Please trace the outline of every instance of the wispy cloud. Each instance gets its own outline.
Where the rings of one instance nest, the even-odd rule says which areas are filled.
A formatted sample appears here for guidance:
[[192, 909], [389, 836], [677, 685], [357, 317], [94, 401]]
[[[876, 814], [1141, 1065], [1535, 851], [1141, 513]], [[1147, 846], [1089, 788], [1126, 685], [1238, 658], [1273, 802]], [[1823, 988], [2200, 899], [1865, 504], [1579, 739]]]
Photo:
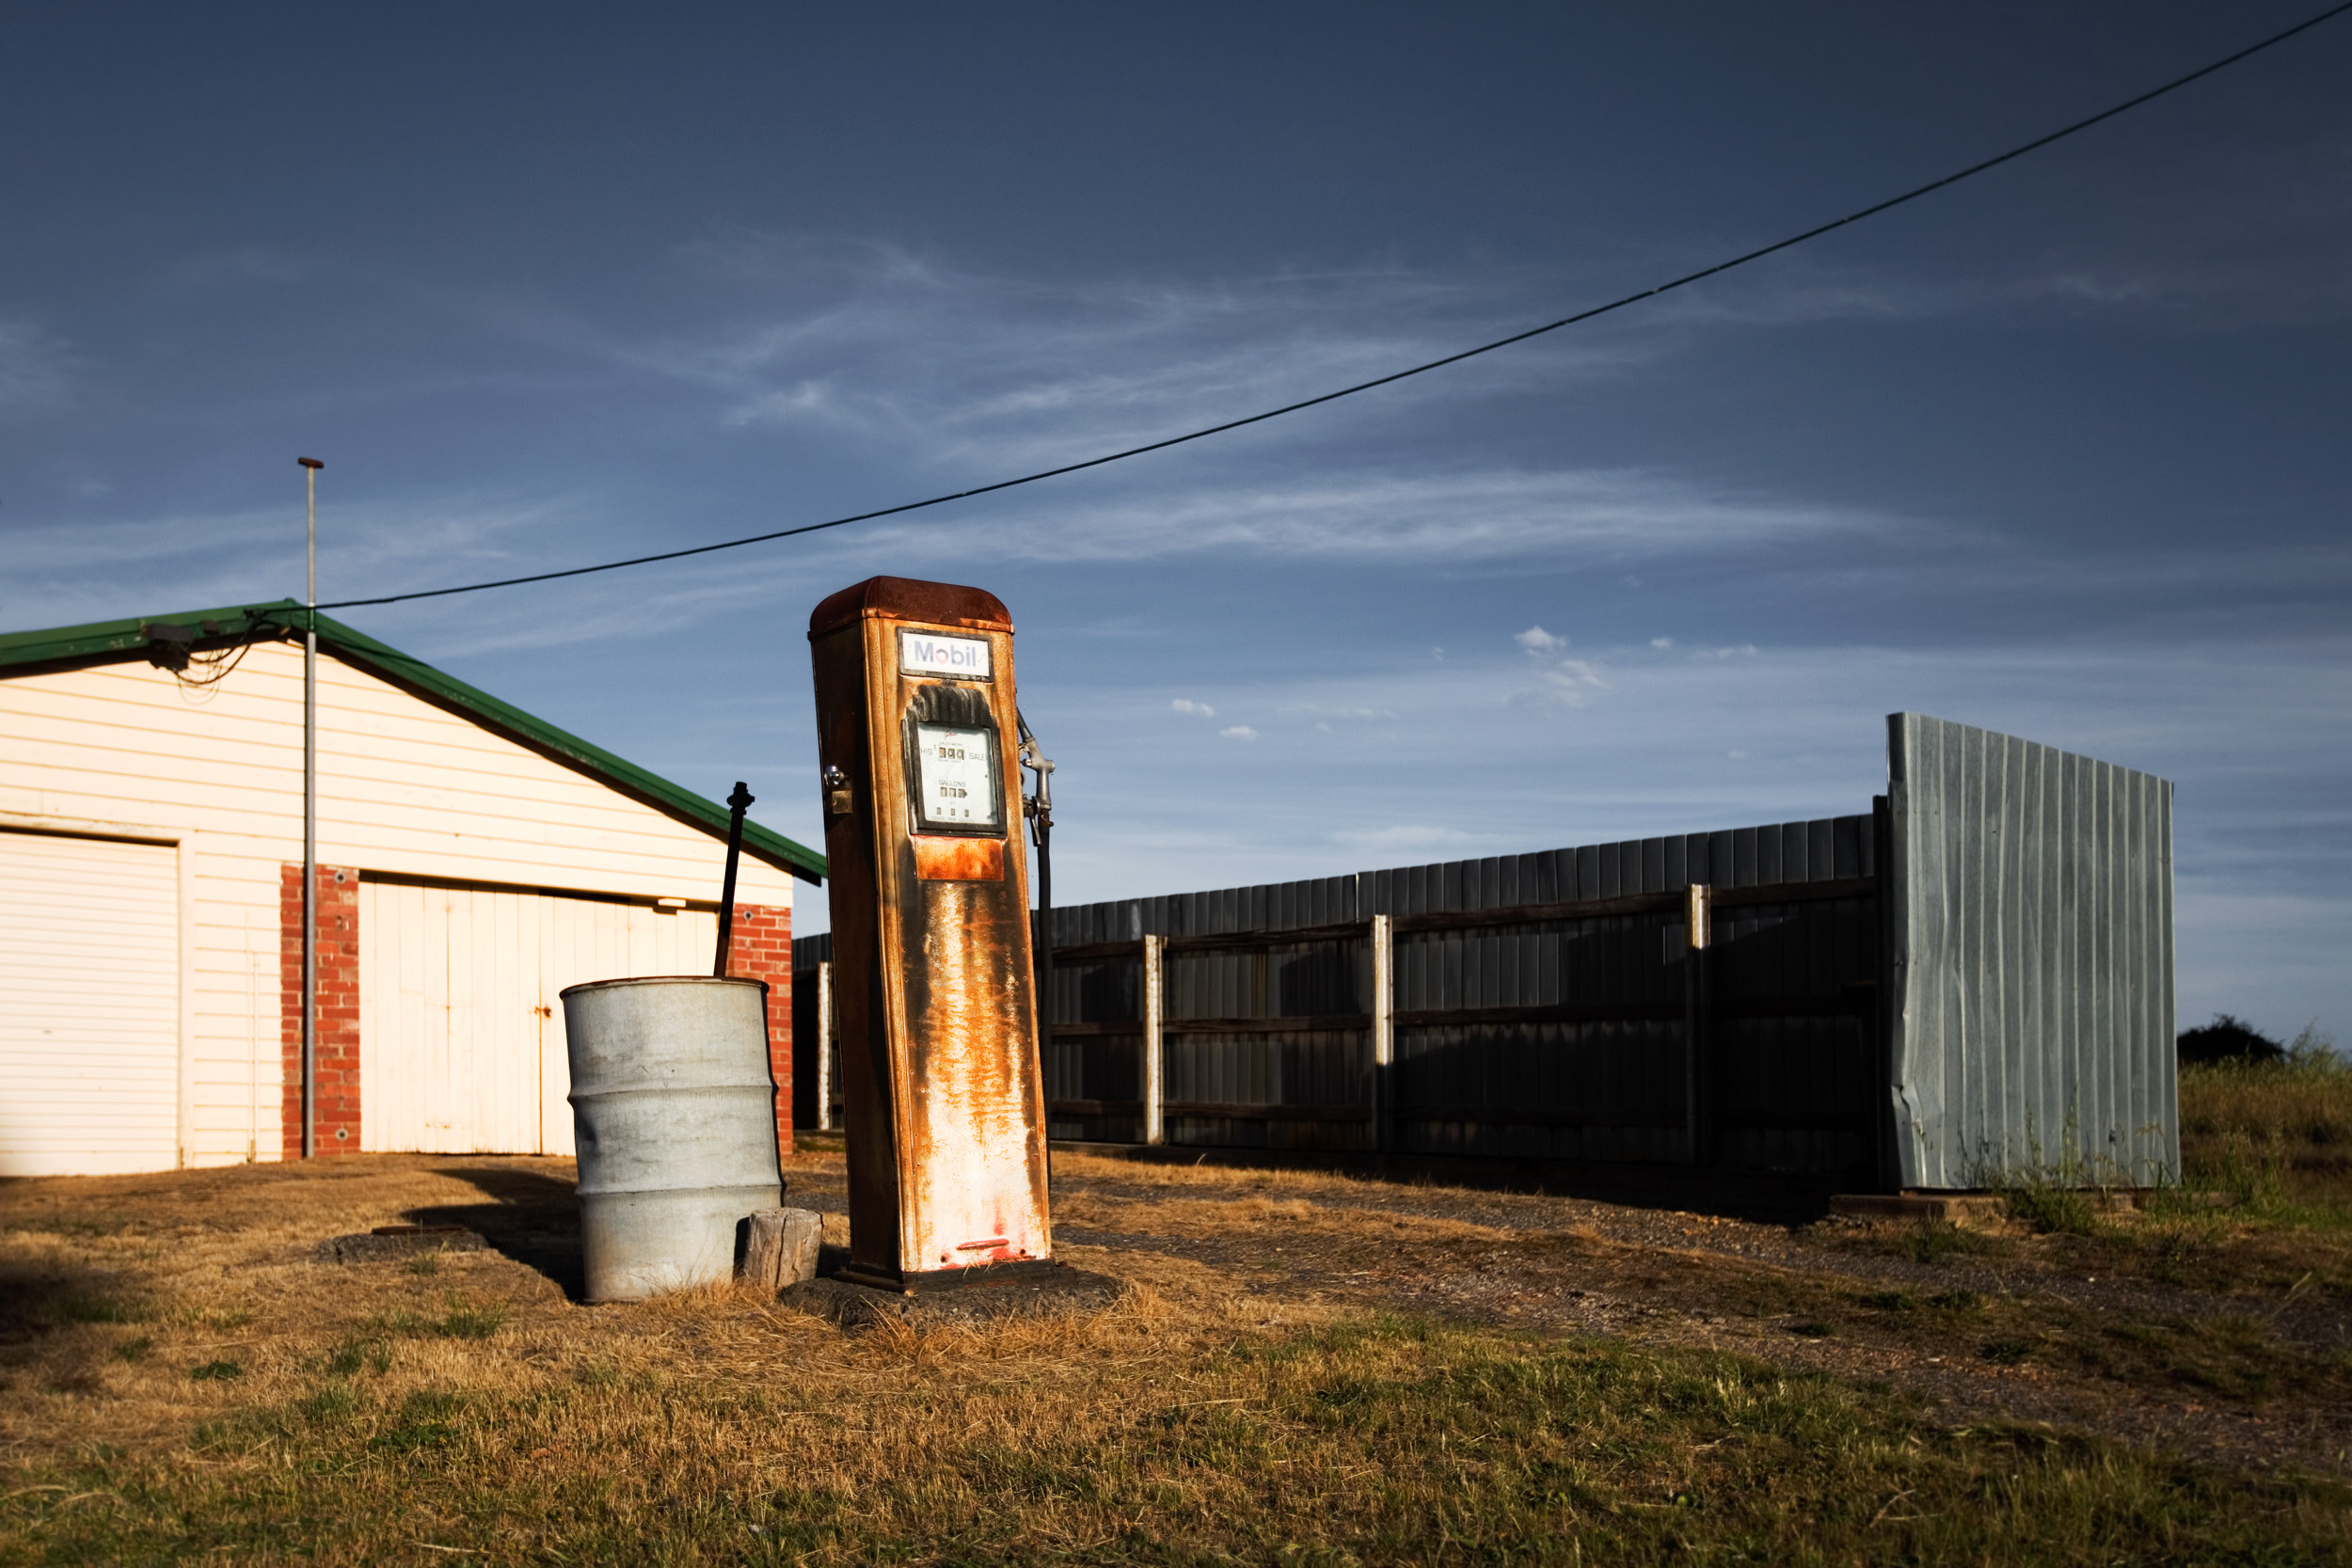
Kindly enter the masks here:
[[[1800, 536], [1905, 533], [1919, 527], [1908, 519], [1712, 489], [1665, 475], [1637, 470], [1533, 471], [1489, 467], [1448, 473], [1362, 471], [1305, 476], [1287, 482], [1200, 483], [1173, 492], [1137, 490], [1106, 501], [1043, 499], [1014, 518], [993, 519], [968, 533], [963, 546], [980, 556], [1032, 561], [1111, 561], [1232, 552], [1269, 557], [1469, 562], [1540, 554], [1666, 555], [1724, 546], [1757, 546]], [[880, 524], [866, 539], [919, 545], [927, 533], [922, 525]]]
[[1323, 721], [1332, 720], [1352, 721], [1393, 721], [1399, 716], [1390, 708], [1358, 705], [1330, 705], [1309, 703], [1282, 704], [1279, 710], [1287, 715], [1300, 715]]
[[[613, 326], [542, 299], [480, 299], [472, 309], [489, 325], [522, 340], [706, 392], [715, 424], [741, 432], [809, 430], [857, 440], [923, 463], [1009, 468], [1069, 460], [1364, 380], [1524, 325], [1541, 282], [1504, 271], [1447, 276], [1380, 267], [1263, 276], [1216, 283], [1135, 277], [1074, 282], [981, 273], [888, 245], [855, 238], [740, 234], [682, 245], [675, 254], [679, 284], [706, 296], [699, 325], [652, 335]], [[1650, 351], [1598, 334], [1470, 363], [1442, 377], [1403, 384], [1382, 394], [1387, 408], [1601, 373]]]
[[267, 246], [248, 245], [194, 254], [173, 264], [166, 274], [168, 285], [184, 290], [204, 290], [253, 285], [280, 285], [305, 281], [318, 272], [318, 263], [312, 259]]
[[[0, 578], [13, 589], [0, 604], [0, 625], [20, 629], [167, 610], [270, 600], [300, 594], [304, 525], [296, 491], [285, 506], [0, 529]], [[341, 503], [324, 511], [320, 562], [321, 598], [327, 601], [397, 591], [422, 577], [491, 576], [530, 559], [532, 546], [575, 502], [462, 494], [424, 503], [385, 500]], [[464, 649], [564, 641], [584, 634], [580, 626], [563, 618], [480, 617], [467, 616], [453, 646]]]
[[1396, 824], [1377, 829], [1342, 831], [1331, 834], [1333, 841], [1365, 853], [1382, 855], [1436, 851], [1460, 855], [1492, 841], [1487, 835], [1475, 834], [1454, 827], [1426, 824]]
[[78, 359], [67, 343], [29, 319], [0, 317], [0, 417], [23, 416], [57, 407], [69, 402]]
[[1596, 693], [1607, 689], [1610, 684], [1597, 665], [1582, 659], [1564, 659], [1536, 673], [1537, 686], [1515, 691], [1510, 699], [1515, 705], [1540, 709], [1573, 709], [1585, 707]]

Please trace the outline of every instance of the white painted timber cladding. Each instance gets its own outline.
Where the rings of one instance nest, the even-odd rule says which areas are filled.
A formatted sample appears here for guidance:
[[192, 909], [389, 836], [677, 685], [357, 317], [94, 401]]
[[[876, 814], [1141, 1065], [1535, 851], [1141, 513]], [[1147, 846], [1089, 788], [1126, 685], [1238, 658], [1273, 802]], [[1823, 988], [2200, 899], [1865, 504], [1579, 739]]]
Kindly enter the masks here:
[[663, 912], [646, 906], [568, 897], [362, 879], [359, 889], [362, 1148], [373, 1151], [575, 1153], [562, 989], [588, 980], [708, 973], [716, 946], [716, 911]]
[[124, 1173], [171, 1167], [178, 1153], [180, 1024], [179, 901], [176, 847], [14, 832], [0, 832], [0, 1176]]
[[[0, 828], [103, 827], [174, 841], [200, 829], [192, 876], [183, 877], [183, 929], [189, 931], [180, 1149], [190, 1165], [277, 1157], [280, 1145], [279, 867], [301, 860], [302, 658], [296, 644], [255, 644], [234, 673], [205, 694], [184, 691], [170, 673], [137, 661], [0, 678]], [[326, 655], [320, 660], [320, 861], [375, 873], [622, 895], [716, 900], [723, 869], [724, 843], [499, 734]], [[788, 875], [746, 856], [738, 891], [743, 903], [789, 907], [793, 889]]]

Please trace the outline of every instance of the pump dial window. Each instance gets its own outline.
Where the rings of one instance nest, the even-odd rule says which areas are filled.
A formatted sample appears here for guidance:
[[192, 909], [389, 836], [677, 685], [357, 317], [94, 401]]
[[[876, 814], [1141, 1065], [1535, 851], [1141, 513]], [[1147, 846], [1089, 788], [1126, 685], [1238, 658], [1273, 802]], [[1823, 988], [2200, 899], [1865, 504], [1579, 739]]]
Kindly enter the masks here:
[[918, 797], [925, 825], [991, 829], [1000, 827], [1001, 796], [997, 784], [993, 734], [985, 729], [918, 722], [916, 728], [918, 753]]

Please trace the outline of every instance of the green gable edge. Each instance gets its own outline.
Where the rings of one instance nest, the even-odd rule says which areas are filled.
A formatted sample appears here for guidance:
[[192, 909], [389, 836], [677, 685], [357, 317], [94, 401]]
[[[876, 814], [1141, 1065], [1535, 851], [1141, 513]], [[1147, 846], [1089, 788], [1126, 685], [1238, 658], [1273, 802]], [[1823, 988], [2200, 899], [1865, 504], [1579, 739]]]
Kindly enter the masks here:
[[[315, 616], [320, 647], [517, 739], [668, 814], [723, 838], [730, 823], [730, 808], [677, 785], [324, 614]], [[297, 634], [310, 611], [289, 599], [258, 606], [243, 606], [0, 635], [0, 671], [27, 666], [100, 663], [146, 654], [151, 643], [145, 627], [162, 623], [193, 631], [199, 645], [234, 641], [266, 626]], [[763, 861], [803, 880], [820, 884], [828, 869], [825, 857], [763, 826], [745, 820], [743, 847]], [[209, 637], [201, 627], [208, 620], [220, 628]]]

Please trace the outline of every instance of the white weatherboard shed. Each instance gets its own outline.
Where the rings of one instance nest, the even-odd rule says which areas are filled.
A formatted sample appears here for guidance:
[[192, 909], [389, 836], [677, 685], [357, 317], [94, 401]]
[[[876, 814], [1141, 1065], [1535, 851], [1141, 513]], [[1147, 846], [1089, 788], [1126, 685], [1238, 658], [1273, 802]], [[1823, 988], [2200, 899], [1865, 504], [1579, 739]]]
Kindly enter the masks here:
[[[302, 610], [289, 603], [0, 636], [0, 1175], [107, 1174], [279, 1158], [298, 1151], [299, 922], [303, 764]], [[711, 971], [728, 811], [323, 616], [319, 617], [320, 1151], [572, 1152], [561, 988], [588, 979]], [[818, 879], [821, 856], [747, 822], [733, 970], [775, 983], [771, 1038], [788, 1072], [788, 934], [793, 879]]]

